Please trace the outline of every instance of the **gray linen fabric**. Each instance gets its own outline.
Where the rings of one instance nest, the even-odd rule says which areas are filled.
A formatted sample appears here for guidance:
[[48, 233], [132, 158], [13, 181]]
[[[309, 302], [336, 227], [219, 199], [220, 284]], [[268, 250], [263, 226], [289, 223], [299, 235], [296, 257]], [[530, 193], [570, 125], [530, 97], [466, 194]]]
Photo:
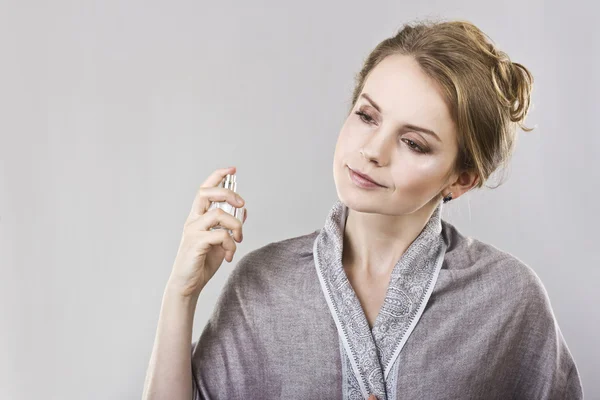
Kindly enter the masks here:
[[577, 367], [558, 326], [545, 288], [534, 271], [513, 255], [471, 237], [465, 237], [451, 224], [441, 218], [442, 202], [437, 208], [423, 230], [395, 265], [384, 303], [371, 330], [341, 264], [343, 234], [348, 208], [337, 199], [329, 213], [323, 228], [307, 234], [271, 243], [248, 253], [240, 259], [228, 278], [210, 318], [197, 341], [191, 344], [194, 399], [365, 399], [373, 392], [379, 400], [421, 399], [583, 399], [583, 391]]

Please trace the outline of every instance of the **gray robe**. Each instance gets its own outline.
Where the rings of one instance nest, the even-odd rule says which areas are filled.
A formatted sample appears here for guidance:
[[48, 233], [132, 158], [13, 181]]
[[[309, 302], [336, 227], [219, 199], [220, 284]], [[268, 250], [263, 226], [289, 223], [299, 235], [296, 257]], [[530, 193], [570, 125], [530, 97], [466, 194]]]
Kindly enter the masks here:
[[493, 246], [463, 235], [451, 224], [441, 218], [441, 202], [420, 234], [399, 259], [393, 270], [386, 297], [372, 329], [342, 266], [343, 235], [348, 209], [338, 199], [329, 212], [323, 228], [307, 234], [271, 243], [248, 253], [237, 262], [220, 295], [214, 310], [198, 340], [191, 344], [194, 399], [366, 399], [373, 393], [380, 400], [417, 399], [583, 399], [583, 391], [577, 367], [558, 326], [545, 288], [535, 272], [516, 257]]

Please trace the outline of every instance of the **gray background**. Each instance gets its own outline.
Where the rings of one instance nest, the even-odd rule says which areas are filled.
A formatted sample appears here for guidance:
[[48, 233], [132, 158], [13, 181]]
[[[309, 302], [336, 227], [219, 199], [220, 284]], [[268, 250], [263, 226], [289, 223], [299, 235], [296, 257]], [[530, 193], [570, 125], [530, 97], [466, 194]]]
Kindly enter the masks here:
[[586, 398], [600, 398], [598, 319], [598, 213], [600, 140], [598, 132], [600, 49], [596, 26], [597, 4], [578, 2], [384, 1], [277, 2], [115, 1], [0, 1], [0, 111], [0, 269], [0, 399], [139, 399], [154, 338], [163, 291], [179, 244], [182, 227], [197, 188], [216, 167], [238, 166], [239, 191], [247, 201], [248, 211], [244, 240], [231, 264], [225, 262], [199, 298], [193, 337], [197, 339], [232, 268], [244, 254], [268, 243], [320, 229], [336, 195], [332, 173], [333, 149], [350, 100], [354, 75], [371, 48], [413, 18], [466, 18], [480, 27], [515, 61], [524, 64], [534, 75], [533, 105], [526, 123], [537, 130], [521, 134], [506, 183], [497, 190], [482, 189], [447, 204], [443, 217], [467, 234], [511, 253], [533, 267], [545, 284], [557, 319], [581, 373]]

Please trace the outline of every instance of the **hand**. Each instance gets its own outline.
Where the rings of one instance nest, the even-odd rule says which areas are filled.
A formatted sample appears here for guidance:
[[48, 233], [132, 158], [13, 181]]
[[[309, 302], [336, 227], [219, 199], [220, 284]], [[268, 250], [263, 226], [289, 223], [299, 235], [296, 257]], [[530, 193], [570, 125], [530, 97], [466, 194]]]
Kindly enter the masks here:
[[371, 394], [368, 399], [369, 400], [377, 400], [376, 396], [373, 394]]
[[[215, 170], [201, 186], [197, 193], [188, 217], [185, 223], [181, 240], [169, 280], [169, 284], [185, 296], [198, 295], [202, 289], [215, 273], [222, 263], [224, 258], [231, 262], [237, 248], [235, 241], [239, 242], [243, 241], [242, 223], [235, 217], [219, 208], [207, 212], [212, 201], [225, 201], [237, 208], [241, 208], [245, 203], [243, 199], [237, 200], [238, 195], [229, 189], [218, 186], [227, 174], [234, 174], [236, 170], [234, 167]], [[217, 225], [231, 229], [232, 235], [231, 237], [226, 229], [217, 229], [211, 232], [210, 228]], [[244, 223], [247, 216], [247, 211], [244, 207]]]

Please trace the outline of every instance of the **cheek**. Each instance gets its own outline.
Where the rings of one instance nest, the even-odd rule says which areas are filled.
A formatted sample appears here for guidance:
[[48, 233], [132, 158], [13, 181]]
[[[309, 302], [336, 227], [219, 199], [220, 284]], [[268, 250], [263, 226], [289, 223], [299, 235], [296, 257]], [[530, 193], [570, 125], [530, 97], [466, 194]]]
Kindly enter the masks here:
[[440, 184], [446, 165], [443, 159], [439, 157], [425, 155], [417, 157], [397, 157], [394, 161], [392, 169], [392, 175], [396, 189], [402, 192], [428, 192], [432, 190], [436, 190]]
[[356, 124], [351, 121], [347, 121], [342, 127], [339, 134], [336, 146], [336, 152], [339, 152], [342, 157], [346, 154], [352, 152], [356, 152], [364, 143], [365, 136], [365, 132], [360, 130], [360, 127], [356, 126]]
[[349, 153], [353, 151], [353, 149], [357, 148], [358, 144], [356, 144], [356, 141], [350, 133], [346, 126], [344, 126], [339, 133], [335, 149], [335, 159], [345, 159]]

